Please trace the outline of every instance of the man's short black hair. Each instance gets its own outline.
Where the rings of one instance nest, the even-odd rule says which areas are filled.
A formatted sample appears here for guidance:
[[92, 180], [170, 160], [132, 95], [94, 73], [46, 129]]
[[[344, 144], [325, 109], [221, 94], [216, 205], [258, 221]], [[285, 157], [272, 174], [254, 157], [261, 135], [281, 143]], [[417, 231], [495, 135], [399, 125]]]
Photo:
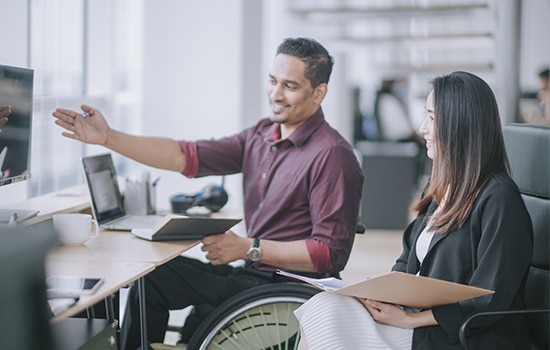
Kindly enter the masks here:
[[312, 87], [316, 87], [320, 84], [324, 83], [328, 84], [334, 62], [334, 60], [323, 46], [316, 40], [309, 38], [286, 38], [279, 46], [277, 50], [277, 54], [283, 54], [296, 57], [302, 60], [306, 65], [305, 77], [311, 82]]
[[546, 68], [539, 72], [539, 77], [544, 78], [548, 80], [549, 79], [549, 75], [550, 71], [549, 68]]

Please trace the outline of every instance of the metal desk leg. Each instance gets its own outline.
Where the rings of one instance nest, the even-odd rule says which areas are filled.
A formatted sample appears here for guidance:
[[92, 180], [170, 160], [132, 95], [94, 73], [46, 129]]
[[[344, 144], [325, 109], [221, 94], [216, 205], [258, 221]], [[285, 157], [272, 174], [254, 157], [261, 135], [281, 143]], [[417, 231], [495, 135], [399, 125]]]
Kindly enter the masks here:
[[114, 297], [113, 293], [106, 298], [105, 299], [106, 316], [109, 322], [112, 323], [113, 323], [115, 319], [114, 306], [113, 301]]
[[87, 315], [87, 319], [95, 319], [95, 311], [93, 306], [86, 308]]
[[138, 286], [138, 296], [139, 300], [140, 318], [141, 342], [141, 349], [145, 350], [149, 349], [148, 345], [149, 347], [147, 336], [146, 313], [145, 291], [145, 287], [143, 277], [137, 280]]

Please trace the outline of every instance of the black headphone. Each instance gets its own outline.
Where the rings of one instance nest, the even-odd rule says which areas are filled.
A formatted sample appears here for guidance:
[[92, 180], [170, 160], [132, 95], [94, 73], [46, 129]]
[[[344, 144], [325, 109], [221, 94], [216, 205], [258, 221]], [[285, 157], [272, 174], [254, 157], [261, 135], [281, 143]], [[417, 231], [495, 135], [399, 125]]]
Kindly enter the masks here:
[[170, 199], [172, 210], [175, 213], [186, 213], [190, 208], [194, 207], [203, 206], [212, 212], [217, 212], [228, 202], [228, 195], [224, 188], [222, 179], [222, 185], [209, 185], [205, 187], [198, 193], [194, 195], [179, 194], [173, 195]]

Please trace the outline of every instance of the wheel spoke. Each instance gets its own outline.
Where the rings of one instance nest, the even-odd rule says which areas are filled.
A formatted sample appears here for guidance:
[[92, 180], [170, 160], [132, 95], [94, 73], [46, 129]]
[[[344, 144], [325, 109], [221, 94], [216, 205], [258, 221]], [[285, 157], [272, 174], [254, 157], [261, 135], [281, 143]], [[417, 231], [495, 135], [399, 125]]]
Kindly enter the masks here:
[[296, 350], [300, 337], [299, 323], [292, 312], [305, 302], [309, 297], [317, 292], [315, 289], [295, 285], [287, 287], [285, 283], [280, 286], [263, 286], [253, 290], [244, 292], [232, 301], [228, 302], [228, 306], [211, 315], [198, 333], [194, 334], [189, 346], [202, 349], [246, 350], [254, 349], [275, 350]]

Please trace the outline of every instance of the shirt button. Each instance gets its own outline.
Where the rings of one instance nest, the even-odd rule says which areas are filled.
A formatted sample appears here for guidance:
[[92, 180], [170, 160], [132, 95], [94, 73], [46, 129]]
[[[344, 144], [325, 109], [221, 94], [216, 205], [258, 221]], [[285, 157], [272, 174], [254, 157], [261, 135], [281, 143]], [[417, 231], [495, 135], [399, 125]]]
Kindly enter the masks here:
[[275, 152], [277, 149], [277, 147], [275, 146], [271, 146], [271, 151]]
[[264, 174], [263, 172], [261, 176], [263, 180], [264, 179], [267, 177], [267, 173], [264, 172]]

